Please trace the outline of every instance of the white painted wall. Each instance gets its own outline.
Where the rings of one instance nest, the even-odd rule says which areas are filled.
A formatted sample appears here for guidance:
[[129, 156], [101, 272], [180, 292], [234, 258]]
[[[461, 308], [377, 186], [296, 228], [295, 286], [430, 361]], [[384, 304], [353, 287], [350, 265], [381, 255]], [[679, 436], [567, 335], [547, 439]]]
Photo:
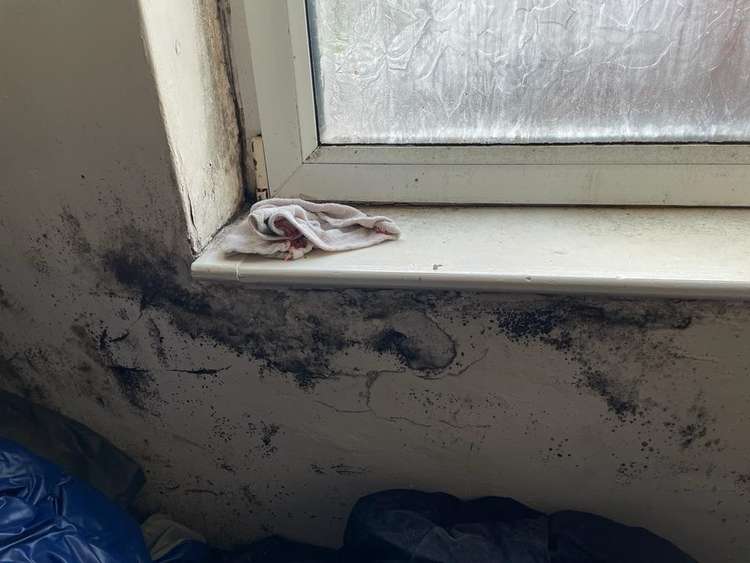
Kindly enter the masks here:
[[177, 184], [181, 194], [193, 249], [199, 252], [217, 231], [235, 214], [243, 198], [243, 186], [240, 171], [240, 149], [238, 123], [233, 103], [223, 45], [217, 1], [193, 0], [140, 0], [143, 34], [155, 78]]
[[96, 429], [138, 458], [149, 478], [140, 508], [165, 510], [219, 542], [230, 543], [276, 532], [311, 541], [337, 542], [348, 510], [359, 495], [388, 487], [416, 487], [465, 495], [508, 494], [542, 509], [573, 508], [589, 510], [655, 530], [707, 563], [746, 562], [750, 513], [750, 373], [750, 309], [742, 303], [565, 299], [446, 293], [339, 291], [258, 291], [231, 285], [193, 283], [187, 274], [192, 252], [180, 192], [185, 187], [173, 172], [174, 146], [191, 147], [180, 117], [163, 106], [179, 97], [159, 95], [142, 37], [136, 0], [105, 3], [95, 0], [9, 0], [0, 5], [0, 386], [54, 407]]

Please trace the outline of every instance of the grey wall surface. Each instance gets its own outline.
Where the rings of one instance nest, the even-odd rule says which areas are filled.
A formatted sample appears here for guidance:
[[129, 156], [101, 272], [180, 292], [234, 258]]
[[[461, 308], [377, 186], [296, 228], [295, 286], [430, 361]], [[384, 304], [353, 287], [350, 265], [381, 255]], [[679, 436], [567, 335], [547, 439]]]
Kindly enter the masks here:
[[241, 286], [195, 283], [189, 278], [190, 247], [155, 84], [143, 46], [135, 1], [101, 2], [77, 0], [64, 3], [13, 1], [0, 4], [0, 386], [58, 410], [96, 429], [138, 459], [149, 475], [140, 508], [164, 511], [225, 545], [273, 532], [318, 542], [337, 543], [347, 513], [359, 495], [394, 486], [442, 490], [462, 496], [510, 495], [541, 509], [580, 508], [653, 529], [706, 562], [746, 562], [750, 513], [750, 309], [743, 303], [628, 300], [388, 291], [260, 291]]

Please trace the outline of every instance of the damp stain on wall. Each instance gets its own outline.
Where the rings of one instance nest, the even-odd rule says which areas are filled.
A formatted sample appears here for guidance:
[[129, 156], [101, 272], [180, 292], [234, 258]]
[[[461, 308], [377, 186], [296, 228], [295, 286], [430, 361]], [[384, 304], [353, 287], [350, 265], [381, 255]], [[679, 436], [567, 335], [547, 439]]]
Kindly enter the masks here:
[[6, 309], [8, 310], [12, 308], [11, 302], [7, 296], [5, 291], [1, 284], [0, 287], [0, 309]]
[[[47, 398], [45, 389], [37, 380], [35, 376], [30, 374], [33, 372], [33, 367], [28, 359], [22, 357], [17, 354], [7, 356], [0, 351], [0, 378], [4, 389], [11, 389], [20, 395], [27, 399], [38, 402], [43, 402]], [[24, 364], [25, 369], [20, 366]]]
[[[372, 375], [366, 368], [357, 374], [337, 368], [336, 357], [354, 353], [393, 358], [398, 365], [417, 376], [434, 378], [462, 366], [456, 339], [443, 325], [448, 325], [444, 305], [452, 301], [447, 310], [464, 317], [466, 323], [483, 323], [482, 337], [490, 343], [499, 337], [529, 349], [543, 345], [577, 367], [578, 377], [571, 385], [600, 399], [615, 419], [623, 422], [635, 416], [645, 416], [652, 404], [641, 397], [642, 381], [621, 374], [613, 357], [640, 354], [644, 362], [656, 360], [665, 351], [646, 349], [642, 344], [652, 332], [674, 334], [692, 327], [696, 306], [678, 301], [622, 301], [580, 298], [551, 298], [493, 302], [481, 311], [467, 295], [394, 291], [291, 292], [279, 290], [247, 291], [216, 284], [197, 284], [190, 279], [187, 263], [165, 244], [131, 226], [113, 238], [101, 252], [98, 263], [92, 256], [92, 246], [84, 238], [80, 224], [67, 209], [61, 216], [62, 232], [76, 256], [97, 266], [98, 284], [128, 296], [141, 315], [146, 314], [153, 349], [164, 368], [171, 353], [156, 322], [148, 313], [162, 313], [186, 337], [230, 350], [240, 359], [259, 362], [266, 373], [288, 377], [302, 389], [313, 392], [318, 382], [343, 377]], [[88, 356], [110, 372], [116, 387], [136, 410], [147, 411], [149, 403], [158, 402], [157, 377], [146, 366], [119, 360], [113, 348], [128, 337], [127, 332], [113, 338], [102, 328], [75, 326], [71, 328]], [[708, 413], [701, 418], [691, 411], [673, 426], [684, 448], [706, 436]], [[210, 365], [178, 370], [187, 375], [215, 374], [222, 369]]]
[[456, 358], [456, 345], [452, 337], [448, 334], [432, 319], [423, 313], [408, 312], [394, 315], [388, 318], [388, 326], [376, 334], [372, 342], [373, 349], [382, 354], [393, 354], [401, 364], [413, 370], [424, 372], [437, 372], [450, 366]]
[[640, 402], [639, 389], [643, 381], [632, 377], [625, 377], [618, 369], [618, 363], [611, 360], [621, 357], [623, 361], [658, 362], [668, 349], [663, 344], [660, 350], [649, 346], [649, 334], [666, 332], [669, 336], [688, 329], [694, 321], [695, 309], [690, 304], [672, 300], [608, 301], [580, 298], [552, 298], [531, 308], [504, 308], [496, 311], [494, 321], [498, 331], [514, 342], [525, 345], [536, 342], [549, 346], [562, 353], [567, 360], [577, 365], [579, 376], [574, 385], [601, 398], [615, 417], [622, 420], [644, 413], [648, 406], [645, 402]]
[[[402, 432], [423, 432], [429, 446], [447, 450], [463, 447], [457, 434], [465, 432], [466, 452], [487, 452], [487, 435], [497, 431], [497, 423], [518, 417], [522, 409], [504, 394], [505, 366], [499, 351], [530, 358], [543, 357], [551, 385], [600, 404], [583, 416], [601, 416], [601, 426], [612, 432], [632, 432], [637, 445], [616, 455], [612, 478], [623, 488], [671, 472], [685, 472], [685, 463], [676, 461], [677, 452], [724, 452], [728, 446], [717, 429], [720, 420], [713, 404], [697, 391], [691, 403], [677, 402], [653, 390], [653, 380], [676, 371], [674, 343], [703, 323], [722, 318], [727, 307], [672, 300], [621, 300], [580, 297], [517, 297], [439, 292], [358, 290], [317, 291], [259, 290], [230, 285], [197, 283], [190, 278], [188, 256], [153, 234], [131, 225], [109, 233], [105, 239], [88, 242], [81, 224], [63, 213], [53, 233], [75, 258], [77, 271], [94, 278], [97, 298], [112, 301], [109, 318], [82, 310], [68, 327], [68, 341], [83, 359], [77, 381], [99, 408], [111, 411], [117, 395], [129, 414], [149, 420], [164, 418], [178, 401], [194, 412], [208, 408], [211, 420], [200, 440], [216, 471], [235, 479], [247, 468], [285, 458], [290, 427], [284, 417], [250, 418], [246, 423], [224, 412], [208, 393], [186, 400], [179, 390], [181, 384], [216, 391], [229, 374], [271, 380], [296, 387], [315, 404], [329, 404], [319, 398], [321, 384], [330, 394], [331, 383], [361, 381], [359, 395], [350, 412], [401, 428]], [[396, 374], [432, 385], [441, 380], [469, 380], [480, 372], [495, 377], [494, 391], [483, 398], [469, 392], [426, 389], [417, 395], [412, 385], [405, 385], [407, 397], [394, 390], [395, 413], [380, 413], [369, 396], [382, 374]], [[59, 349], [47, 360], [31, 353], [3, 356], [0, 365], [7, 387], [47, 402], [48, 392], [38, 377], [67, 352]], [[537, 444], [539, 466], [585, 468], [580, 443], [557, 431], [551, 449], [546, 442]], [[306, 464], [314, 478], [344, 479], [352, 483], [369, 480], [379, 469], [345, 460]], [[231, 498], [228, 488], [196, 479], [195, 486], [160, 481], [155, 487], [161, 500], [178, 492], [185, 496]], [[276, 503], [288, 502], [290, 493], [279, 488], [272, 494], [254, 490], [263, 519], [276, 518]], [[539, 421], [554, 419], [559, 406], [532, 412], [522, 435], [536, 436], [543, 431]], [[199, 347], [222, 359], [187, 364], [179, 359], [185, 346]], [[348, 409], [333, 405], [330, 416], [347, 416]], [[242, 460], [226, 454], [243, 443]], [[166, 377], [179, 386], [166, 393], [162, 384]], [[234, 501], [227, 501], [227, 509], [239, 514], [244, 510]], [[0, 294], [0, 307], [11, 298], [6, 290]], [[59, 262], [49, 262], [49, 269], [59, 269]], [[76, 290], [73, 283], [60, 294]], [[743, 485], [733, 477], [734, 488]]]

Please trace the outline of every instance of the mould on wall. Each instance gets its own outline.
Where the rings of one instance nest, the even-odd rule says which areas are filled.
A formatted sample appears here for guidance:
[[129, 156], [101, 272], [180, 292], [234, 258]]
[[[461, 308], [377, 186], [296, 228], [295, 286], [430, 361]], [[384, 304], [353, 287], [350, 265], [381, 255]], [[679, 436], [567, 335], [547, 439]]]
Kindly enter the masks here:
[[[190, 279], [187, 266], [183, 265], [160, 244], [133, 229], [124, 234], [120, 248], [106, 252], [103, 257], [104, 271], [110, 273], [118, 283], [131, 291], [141, 310], [153, 309], [168, 315], [176, 327], [192, 338], [205, 338], [232, 350], [239, 355], [263, 362], [267, 370], [291, 376], [301, 388], [311, 390], [318, 381], [337, 376], [336, 370], [332, 366], [332, 357], [348, 348], [366, 345], [381, 353], [394, 355], [399, 362], [415, 370], [433, 372], [443, 369], [452, 363], [457, 355], [455, 342], [438, 324], [423, 313], [392, 313], [392, 308], [383, 308], [383, 299], [362, 292], [360, 302], [349, 305], [371, 317], [381, 317], [387, 326], [365, 344], [347, 332], [346, 318], [323, 311], [305, 314], [288, 308], [289, 294], [281, 291], [232, 292], [217, 284], [212, 284], [210, 293]], [[152, 330], [157, 353], [163, 358], [169, 352], [161, 349], [156, 330]], [[248, 317], [248, 311], [263, 311], [260, 316]]]
[[750, 473], [744, 473], [736, 475], [735, 480], [735, 484], [741, 496], [745, 496], [746, 494], [750, 494]]
[[[244, 378], [280, 378], [311, 393], [308, 406], [317, 413], [316, 404], [336, 403], [325, 423], [338, 424], [338, 417], [361, 412], [364, 432], [372, 431], [382, 421], [399, 436], [393, 443], [413, 451], [416, 435], [435, 451], [467, 452], [490, 459], [494, 431], [509, 421], [522, 441], [538, 440], [540, 466], [582, 469], [603, 459], [579, 444], [576, 435], [552, 428], [549, 421], [559, 421], [574, 408], [584, 409], [583, 418], [602, 417], [603, 433], [630, 429], [638, 442], [626, 443], [609, 465], [613, 485], [635, 487], [672, 469], [673, 458], [683, 448], [696, 447], [716, 436], [710, 402], [696, 399], [694, 407], [653, 392], [648, 380], [671, 372], [658, 362], [674, 362], [672, 342], [683, 331], [701, 328], [694, 318], [700, 308], [674, 301], [618, 301], [588, 298], [551, 298], [376, 290], [275, 291], [193, 281], [189, 274], [189, 259], [165, 241], [134, 226], [108, 236], [90, 251], [101, 256], [85, 256], [99, 296], [110, 308], [110, 317], [84, 311], [70, 327], [78, 350], [86, 355], [88, 368], [80, 369], [100, 398], [121, 395], [130, 416], [175, 417], [174, 409], [205, 423], [198, 447], [207, 454], [208, 471], [242, 483], [246, 471], [285, 465], [289, 444], [297, 443], [299, 424], [310, 424], [304, 411], [281, 428], [269, 412], [237, 415], [226, 411], [209, 389]], [[305, 474], [319, 485], [333, 481], [355, 485], [378, 481], [380, 472], [365, 444], [362, 458], [345, 463], [335, 447], [312, 459], [300, 453]], [[506, 391], [503, 378], [513, 376], [513, 385], [522, 384], [526, 356], [543, 404], [548, 391], [571, 399], [571, 404], [538, 408], [532, 396], [516, 403], [516, 387]], [[272, 509], [296, 491], [275, 484], [249, 492], [262, 508], [262, 523], [274, 523]], [[172, 484], [156, 493], [167, 507], [171, 497], [182, 495], [231, 497], [219, 484]], [[211, 362], [183, 360], [180, 355], [197, 346], [210, 349]], [[372, 385], [383, 374], [390, 374], [389, 387], [370, 404]], [[469, 392], [458, 379], [465, 375], [487, 386]], [[404, 391], [399, 388], [401, 373], [419, 385]], [[146, 463], [166, 483], [162, 461]], [[511, 375], [501, 360], [505, 351], [513, 358]], [[305, 395], [282, 390], [295, 400], [305, 401]], [[275, 402], [270, 412], [289, 412]], [[230, 511], [248, 512], [234, 501]], [[550, 449], [545, 434], [547, 427], [554, 440]]]
[[11, 309], [12, 307], [10, 300], [8, 298], [2, 285], [0, 285], [0, 309]]
[[618, 418], [623, 418], [629, 415], [633, 415], [637, 414], [638, 408], [638, 399], [636, 387], [632, 384], [608, 377], [603, 371], [584, 367], [581, 371], [581, 378], [579, 385], [594, 392], [605, 401], [610, 411], [614, 413]]
[[151, 340], [151, 346], [159, 361], [163, 365], [167, 365], [168, 357], [166, 348], [164, 338], [158, 325], [153, 319], [149, 318], [148, 321], [149, 326], [148, 329], [148, 333]]
[[277, 447], [273, 441], [274, 437], [278, 434], [280, 427], [275, 424], [270, 424], [262, 423], [261, 440], [263, 447], [263, 455], [267, 457], [273, 454], [277, 451]]
[[[568, 297], [550, 299], [535, 303], [523, 303], [519, 306], [502, 306], [493, 313], [498, 331], [516, 344], [528, 345], [535, 341], [552, 347], [562, 353], [580, 369], [576, 386], [601, 398], [616, 419], [625, 420], [646, 410], [646, 405], [640, 399], [639, 389], [642, 382], [619, 372], [617, 362], [612, 362], [612, 355], [623, 354], [640, 354], [645, 362], [661, 357], [663, 351], [646, 349], [642, 344], [653, 331], [680, 331], [688, 329], [693, 323], [693, 315], [680, 302], [667, 300], [655, 301], [600, 300]], [[607, 343], [610, 347], [603, 352], [602, 345]]]
[[177, 271], [174, 259], [163, 252], [158, 244], [147, 243], [139, 245], [135, 243], [136, 231], [130, 231], [125, 239], [125, 245], [117, 251], [107, 251], [103, 257], [103, 264], [107, 271], [112, 272], [119, 283], [136, 291], [140, 301], [141, 310], [150, 307], [161, 308], [170, 306], [195, 315], [210, 315], [211, 307], [206, 297], [199, 293], [194, 293], [183, 287], [177, 281]]
[[18, 365], [19, 362], [24, 362], [29, 367], [31, 367], [28, 359], [24, 360], [17, 355], [7, 356], [0, 351], [0, 379], [2, 380], [3, 388], [14, 391], [25, 398], [36, 402], [40, 402], [46, 399], [46, 394], [42, 386], [37, 383], [27, 370], [21, 369]]
[[60, 217], [62, 227], [58, 231], [71, 246], [73, 251], [77, 256], [82, 257], [92, 252], [92, 246], [84, 234], [81, 223], [77, 216], [72, 213], [67, 207], [63, 207]]
[[148, 403], [160, 397], [155, 387], [155, 378], [148, 370], [136, 367], [121, 365], [114, 358], [112, 344], [124, 340], [128, 335], [127, 331], [122, 335], [111, 339], [106, 328], [96, 331], [81, 324], [73, 324], [70, 328], [80, 348], [89, 359], [111, 374], [113, 379], [124, 398], [138, 411], [146, 411]]
[[571, 333], [592, 326], [619, 329], [656, 330], [685, 330], [693, 323], [692, 316], [684, 311], [673, 301], [643, 302], [612, 301], [605, 304], [595, 304], [585, 298], [550, 298], [543, 302], [524, 304], [517, 308], [503, 307], [495, 311], [495, 321], [499, 330], [512, 341], [522, 343], [537, 340], [551, 344], [562, 350], [570, 349], [573, 345]]
[[153, 376], [148, 370], [117, 365], [111, 365], [109, 368], [113, 374], [120, 390], [124, 396], [132, 406], [140, 410], [146, 410], [147, 401], [159, 395], [151, 388], [155, 382]]
[[402, 364], [414, 370], [423, 371], [436, 371], [448, 367], [456, 359], [456, 345], [453, 339], [433, 320], [423, 313], [416, 312], [398, 314], [388, 318], [388, 326], [378, 333], [373, 340], [373, 347], [377, 352], [393, 354]]
[[686, 449], [690, 447], [706, 437], [709, 431], [708, 424], [712, 421], [705, 406], [702, 402], [702, 397], [700, 394], [688, 411], [685, 423], [677, 427], [677, 431], [679, 438], [679, 444], [682, 449]]

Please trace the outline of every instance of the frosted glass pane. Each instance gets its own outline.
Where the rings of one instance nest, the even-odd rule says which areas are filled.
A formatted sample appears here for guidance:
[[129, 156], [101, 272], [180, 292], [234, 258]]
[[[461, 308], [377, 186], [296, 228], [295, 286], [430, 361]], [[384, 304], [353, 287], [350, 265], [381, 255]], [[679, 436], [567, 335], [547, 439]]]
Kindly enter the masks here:
[[320, 139], [322, 143], [574, 143], [599, 142], [713, 142], [750, 141], [750, 0], [307, 0]]

